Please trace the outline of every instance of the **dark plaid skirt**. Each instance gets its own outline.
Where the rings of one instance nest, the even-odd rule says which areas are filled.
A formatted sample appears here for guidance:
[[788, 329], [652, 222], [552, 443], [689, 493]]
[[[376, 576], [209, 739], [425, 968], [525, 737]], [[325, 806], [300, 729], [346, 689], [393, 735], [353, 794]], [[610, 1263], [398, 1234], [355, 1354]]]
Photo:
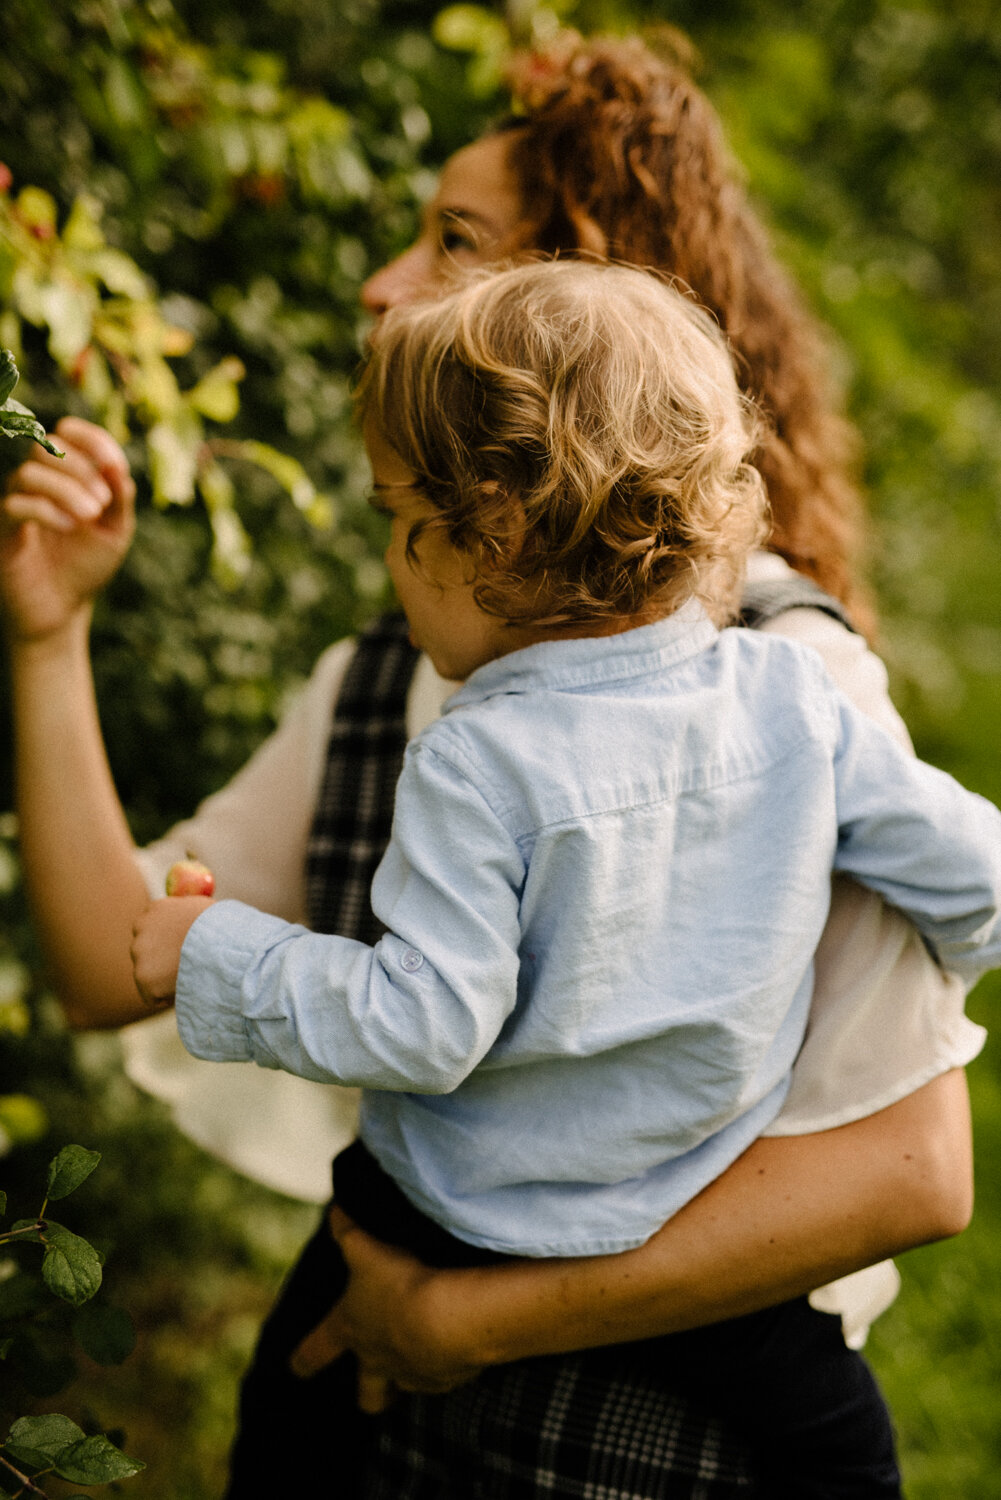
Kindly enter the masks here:
[[[324, 1221], [296, 1265], [265, 1327], [241, 1393], [241, 1414], [226, 1500], [256, 1500], [261, 1493], [343, 1500], [751, 1500], [899, 1500], [899, 1479], [889, 1418], [870, 1371], [861, 1357], [845, 1348], [838, 1319], [813, 1311], [805, 1298], [691, 1333], [518, 1362], [486, 1370], [471, 1384], [440, 1396], [403, 1395], [379, 1417], [364, 1417], [355, 1406], [355, 1364], [349, 1355], [307, 1382], [291, 1376], [287, 1360], [302, 1337], [320, 1322], [347, 1283], [344, 1263]], [[337, 1202], [371, 1234], [408, 1249], [432, 1266], [461, 1266], [504, 1260], [453, 1238], [414, 1209], [357, 1142], [335, 1164]]]
[[740, 1440], [709, 1413], [658, 1386], [652, 1377], [632, 1367], [628, 1361], [579, 1354], [524, 1361], [487, 1372], [473, 1383], [442, 1397], [409, 1396], [399, 1401], [379, 1423], [362, 1493], [366, 1500], [719, 1500], [757, 1496], [748, 1452]]

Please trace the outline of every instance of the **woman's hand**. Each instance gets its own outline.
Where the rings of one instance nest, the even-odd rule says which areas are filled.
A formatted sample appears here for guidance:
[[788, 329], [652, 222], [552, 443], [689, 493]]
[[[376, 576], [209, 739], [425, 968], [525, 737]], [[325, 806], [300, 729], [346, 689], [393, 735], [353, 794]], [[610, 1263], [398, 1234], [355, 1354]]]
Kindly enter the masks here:
[[29, 458], [6, 478], [0, 510], [0, 592], [8, 634], [12, 641], [35, 641], [56, 635], [91, 604], [121, 564], [133, 537], [135, 488], [123, 450], [105, 430], [83, 419], [68, 417], [60, 421], [54, 434], [66, 457], [57, 458], [36, 445]]
[[438, 1275], [414, 1258], [367, 1235], [336, 1206], [330, 1210], [329, 1225], [348, 1266], [350, 1277], [346, 1292], [320, 1325], [299, 1345], [291, 1361], [294, 1374], [307, 1379], [350, 1349], [358, 1358], [358, 1405], [363, 1412], [378, 1413], [390, 1403], [394, 1389], [438, 1394], [474, 1379], [482, 1367], [455, 1355], [440, 1336], [439, 1321], [425, 1305], [428, 1293], [438, 1285]]
[[635, 1251], [569, 1260], [520, 1260], [457, 1271], [436, 1271], [363, 1233], [335, 1208], [329, 1222], [350, 1270], [349, 1288], [330, 1314], [300, 1345], [291, 1362], [297, 1375], [310, 1376], [350, 1348], [359, 1356], [361, 1409], [383, 1410], [394, 1387], [435, 1393], [451, 1389], [496, 1364], [678, 1332], [777, 1304], [903, 1250], [961, 1232], [970, 1218], [972, 1182], [969, 1112], [964, 1074], [955, 1069], [871, 1117], [811, 1135], [759, 1139], [721, 1176]]
[[134, 923], [131, 951], [135, 984], [142, 999], [151, 1009], [162, 1009], [174, 1002], [182, 945], [192, 924], [212, 902], [211, 898], [195, 896], [170, 896], [152, 903]]

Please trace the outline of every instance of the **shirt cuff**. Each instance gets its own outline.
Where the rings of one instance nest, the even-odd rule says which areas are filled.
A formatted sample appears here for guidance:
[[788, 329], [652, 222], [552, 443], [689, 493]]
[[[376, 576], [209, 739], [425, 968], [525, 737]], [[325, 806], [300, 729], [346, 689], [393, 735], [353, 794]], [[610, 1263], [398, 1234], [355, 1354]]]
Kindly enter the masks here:
[[216, 1062], [255, 1061], [272, 1068], [278, 1066], [272, 1056], [256, 1049], [244, 1012], [244, 980], [255, 968], [262, 950], [274, 942], [279, 930], [286, 935], [290, 931], [289, 924], [231, 899], [214, 903], [199, 916], [188, 931], [182, 947], [175, 998], [178, 1031], [185, 1048], [197, 1057]]

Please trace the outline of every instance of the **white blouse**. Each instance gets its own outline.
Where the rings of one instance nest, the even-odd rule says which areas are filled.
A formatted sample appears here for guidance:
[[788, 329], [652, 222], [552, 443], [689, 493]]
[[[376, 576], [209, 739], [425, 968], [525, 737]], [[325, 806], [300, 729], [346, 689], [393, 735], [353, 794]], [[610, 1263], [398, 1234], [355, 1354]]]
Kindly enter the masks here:
[[[964, 1015], [964, 986], [938, 969], [915, 930], [876, 896], [847, 880], [834, 879], [830, 916], [816, 956], [816, 984], [809, 1025], [786, 1104], [768, 1134], [801, 1134], [831, 1128], [872, 1114], [978, 1054], [986, 1035]], [[333, 708], [354, 644], [345, 640], [326, 650], [282, 723], [231, 782], [138, 856], [150, 893], [161, 895], [166, 870], [188, 852], [213, 868], [218, 896], [232, 897], [294, 922], [305, 918], [304, 853], [324, 771]], [[253, 1067], [197, 1061], [182, 1049], [172, 1011], [124, 1029], [122, 1033], [126, 1070], [137, 1085], [170, 1105], [178, 1128], [204, 1148], [251, 1178], [290, 1196], [321, 1204], [330, 1194], [330, 1162], [356, 1131], [357, 1092]], [[818, 651], [841, 690], [896, 738], [909, 745], [907, 733], [889, 698], [885, 668], [862, 639], [819, 610], [797, 607], [763, 628], [806, 642]], [[891, 1262], [853, 1274], [813, 1295], [815, 1306], [841, 1314], [849, 1342], [858, 1346], [869, 1322], [893, 1300], [899, 1281]], [[427, 658], [420, 658], [408, 699], [407, 726], [412, 736], [436, 718], [455, 685], [438, 677]], [[757, 583], [788, 574], [784, 561], [761, 552], [751, 559], [749, 581]]]

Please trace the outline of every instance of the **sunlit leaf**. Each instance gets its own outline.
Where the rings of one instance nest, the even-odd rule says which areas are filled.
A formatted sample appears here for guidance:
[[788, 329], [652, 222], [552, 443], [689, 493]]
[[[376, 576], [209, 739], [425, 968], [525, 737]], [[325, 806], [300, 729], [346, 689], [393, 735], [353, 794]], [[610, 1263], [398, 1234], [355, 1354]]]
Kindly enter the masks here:
[[194, 499], [199, 450], [203, 437], [201, 425], [196, 413], [183, 406], [171, 419], [158, 422], [147, 432], [146, 441], [150, 459], [154, 498], [159, 503], [189, 504]]
[[120, 295], [139, 300], [150, 295], [151, 287], [149, 280], [132, 259], [121, 251], [111, 248], [102, 248], [91, 257], [90, 264], [93, 271], [110, 291]]
[[42, 238], [54, 236], [57, 219], [57, 210], [54, 198], [47, 192], [35, 186], [25, 186], [18, 195], [16, 202], [17, 210], [21, 219]]
[[19, 374], [13, 353], [4, 347], [0, 352], [0, 407], [11, 394], [19, 379]]
[[25, 1144], [41, 1138], [48, 1128], [48, 1116], [43, 1104], [31, 1095], [21, 1094], [0, 1094], [0, 1126], [14, 1144]]
[[231, 421], [238, 413], [240, 401], [237, 383], [244, 378], [246, 372], [243, 363], [233, 356], [223, 360], [205, 375], [186, 395], [187, 402], [204, 416], [221, 423]]
[[63, 228], [62, 235], [63, 244], [68, 250], [86, 252], [98, 250], [105, 245], [105, 239], [100, 225], [101, 213], [101, 205], [97, 200], [89, 195], [79, 195], [75, 200]]

